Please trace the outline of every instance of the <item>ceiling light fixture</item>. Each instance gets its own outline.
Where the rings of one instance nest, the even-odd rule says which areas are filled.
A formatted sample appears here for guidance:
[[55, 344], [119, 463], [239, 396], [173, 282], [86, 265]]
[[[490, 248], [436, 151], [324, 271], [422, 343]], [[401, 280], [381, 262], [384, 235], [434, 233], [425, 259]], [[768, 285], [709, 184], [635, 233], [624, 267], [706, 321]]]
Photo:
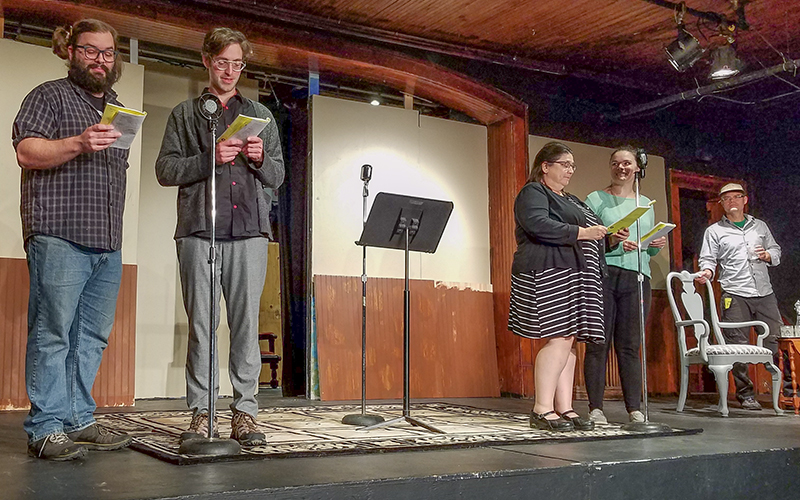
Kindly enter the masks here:
[[682, 72], [693, 66], [695, 62], [701, 58], [705, 51], [700, 45], [699, 41], [685, 29], [685, 25], [681, 23], [678, 26], [678, 32], [677, 39], [670, 43], [665, 49], [668, 59], [671, 64], [677, 71]]
[[730, 44], [726, 44], [717, 48], [712, 51], [712, 58], [711, 71], [709, 75], [711, 79], [716, 80], [728, 78], [737, 74], [741, 71], [744, 65], [737, 57], [735, 47]]
[[369, 103], [373, 106], [378, 106], [380, 105], [380, 101], [378, 99], [374, 99]]

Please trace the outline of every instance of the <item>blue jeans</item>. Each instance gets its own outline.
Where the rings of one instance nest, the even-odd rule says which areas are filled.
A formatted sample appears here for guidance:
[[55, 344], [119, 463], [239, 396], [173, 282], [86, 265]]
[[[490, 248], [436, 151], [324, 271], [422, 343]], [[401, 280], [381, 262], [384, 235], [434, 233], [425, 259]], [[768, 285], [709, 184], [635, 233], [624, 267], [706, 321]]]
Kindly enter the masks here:
[[30, 293], [28, 311], [28, 332], [26, 366], [26, 385], [31, 408], [23, 426], [31, 443], [53, 434], [80, 430], [94, 423], [93, 413], [96, 407], [91, 391], [113, 324], [122, 271], [121, 251], [109, 252], [88, 249], [53, 236], [35, 235], [26, 240], [26, 249], [30, 280]]

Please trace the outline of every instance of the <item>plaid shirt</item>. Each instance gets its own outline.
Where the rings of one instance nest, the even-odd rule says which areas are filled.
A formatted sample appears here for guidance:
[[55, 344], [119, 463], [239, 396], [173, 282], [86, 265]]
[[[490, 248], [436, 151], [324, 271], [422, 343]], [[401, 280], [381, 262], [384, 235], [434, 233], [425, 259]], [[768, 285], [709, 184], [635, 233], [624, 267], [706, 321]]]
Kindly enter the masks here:
[[[40, 170], [22, 169], [21, 188], [21, 211], [24, 241], [36, 234], [55, 236], [85, 247], [113, 251], [121, 249], [122, 219], [125, 197], [128, 150], [109, 148], [95, 153], [83, 153], [58, 167]], [[29, 137], [57, 140], [79, 135], [88, 127], [99, 122], [100, 114], [89, 102], [81, 88], [65, 78], [40, 84], [25, 97], [13, 125], [12, 139], [15, 149], [22, 140]], [[111, 90], [106, 96], [106, 102], [121, 105]]]

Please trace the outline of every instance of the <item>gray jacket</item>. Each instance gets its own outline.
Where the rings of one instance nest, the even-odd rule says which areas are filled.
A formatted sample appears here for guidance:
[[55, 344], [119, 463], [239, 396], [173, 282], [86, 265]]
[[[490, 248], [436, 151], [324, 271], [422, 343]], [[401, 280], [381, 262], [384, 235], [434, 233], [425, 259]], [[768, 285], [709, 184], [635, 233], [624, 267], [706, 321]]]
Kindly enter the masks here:
[[[155, 166], [158, 182], [164, 186], [179, 186], [177, 201], [177, 212], [178, 216], [175, 239], [207, 230], [207, 215], [206, 185], [212, 171], [207, 121], [198, 115], [196, 98], [183, 102], [174, 108], [167, 122], [161, 148]], [[285, 172], [278, 131], [274, 118], [269, 110], [259, 103], [245, 98], [245, 105], [240, 113], [270, 120], [259, 136], [264, 142], [264, 159], [260, 169], [247, 159], [247, 164], [262, 187], [277, 188], [283, 183]], [[272, 236], [269, 220], [270, 200], [263, 189], [257, 189], [257, 201], [260, 232], [268, 237]]]
[[[773, 237], [766, 223], [745, 213], [746, 222], [743, 228], [737, 227], [725, 216], [718, 222], [706, 229], [699, 259], [700, 270], [710, 269], [714, 274], [718, 263], [721, 269], [719, 281], [723, 291], [743, 297], [761, 297], [769, 295], [773, 292], [768, 272], [768, 266], [778, 266], [781, 258], [781, 249]], [[772, 263], [768, 264], [756, 256], [754, 250], [759, 245], [769, 252]]]

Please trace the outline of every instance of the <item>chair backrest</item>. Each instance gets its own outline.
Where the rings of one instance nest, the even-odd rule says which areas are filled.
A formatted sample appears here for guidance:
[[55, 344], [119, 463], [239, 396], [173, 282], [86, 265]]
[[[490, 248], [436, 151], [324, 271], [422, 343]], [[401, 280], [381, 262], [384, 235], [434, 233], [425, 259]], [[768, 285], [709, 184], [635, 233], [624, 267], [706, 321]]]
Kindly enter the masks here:
[[[697, 291], [695, 287], [694, 280], [695, 275], [685, 270], [680, 272], [670, 272], [667, 277], [667, 289], [670, 306], [676, 324], [687, 319], [698, 320], [704, 319], [704, 309], [703, 298]], [[706, 327], [702, 324], [698, 323], [693, 326], [694, 335], [698, 345], [706, 336]], [[681, 354], [685, 353], [687, 349], [684, 328], [679, 327], [678, 330]], [[679, 298], [689, 318], [684, 318], [675, 298], [675, 289], [679, 282], [680, 286], [680, 293]], [[711, 296], [713, 299], [713, 290]]]
[[721, 345], [725, 345], [726, 343], [719, 324], [720, 320], [716, 307], [717, 303], [714, 295], [714, 291], [710, 280], [706, 280], [705, 284], [708, 300], [708, 307], [711, 321], [709, 323], [713, 332], [716, 344]]

